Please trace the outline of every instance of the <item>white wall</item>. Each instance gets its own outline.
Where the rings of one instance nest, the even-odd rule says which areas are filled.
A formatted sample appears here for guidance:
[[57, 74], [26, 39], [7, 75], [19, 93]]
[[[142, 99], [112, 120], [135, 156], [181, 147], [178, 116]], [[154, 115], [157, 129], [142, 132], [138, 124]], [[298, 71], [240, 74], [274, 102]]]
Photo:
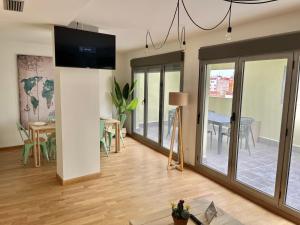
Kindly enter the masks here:
[[[31, 43], [27, 41], [10, 41], [7, 39], [1, 39], [0, 35], [0, 148], [12, 146], [21, 145], [22, 141], [16, 128], [16, 124], [19, 120], [19, 98], [18, 81], [17, 58], [17, 54], [45, 56], [53, 56], [52, 44], [43, 44]], [[111, 117], [112, 113], [112, 103], [109, 94], [111, 89], [112, 71], [108, 70], [99, 70], [99, 80], [98, 82], [100, 86], [99, 90], [100, 106], [101, 104], [100, 116]]]
[[100, 116], [104, 118], [112, 118], [112, 111], [113, 109], [112, 102], [110, 94], [112, 87], [113, 78], [112, 75], [112, 71], [110, 70], [99, 70], [99, 99], [100, 105], [99, 103], [100, 109]]
[[12, 41], [5, 39], [1, 39], [0, 35], [0, 148], [4, 147], [20, 145], [22, 144], [22, 142], [16, 127], [16, 122], [20, 121], [19, 120], [19, 96], [18, 83], [17, 58], [17, 54], [23, 54], [43, 56], [52, 56], [52, 49], [50, 45], [42, 44], [38, 44], [26, 42], [16, 41]]
[[[123, 87], [124, 86], [126, 82], [130, 82], [132, 81], [128, 79], [127, 68], [127, 61], [125, 60], [125, 56], [123, 53], [117, 52], [116, 57], [116, 68], [113, 72], [112, 70], [112, 83], [114, 78], [118, 81], [121, 87]], [[112, 113], [114, 118], [117, 118], [117, 111], [114, 105], [112, 103]], [[129, 123], [127, 119], [125, 123]], [[113, 85], [112, 86], [113, 88]]]
[[128, 67], [128, 63], [126, 59], [125, 61], [127, 55], [124, 53], [117, 52], [116, 57], [116, 68], [113, 72], [113, 76], [116, 77], [116, 78], [121, 85], [122, 87], [126, 82], [130, 81], [128, 79], [128, 75], [127, 71]]
[[82, 176], [98, 173], [100, 172], [100, 153], [99, 130], [99, 115], [100, 111], [99, 90], [99, 70], [85, 69], [60, 68], [56, 70], [55, 79], [55, 89], [56, 99], [55, 103], [57, 108], [56, 115], [57, 119], [56, 123], [57, 137], [57, 174], [64, 180], [66, 180]]
[[[200, 47], [218, 44], [225, 42], [225, 30], [219, 30], [217, 31], [207, 32], [191, 37], [187, 37], [187, 44], [185, 52], [184, 73], [184, 91], [190, 93], [190, 105], [183, 110], [183, 134], [185, 149], [185, 158], [187, 163], [194, 164], [195, 160], [196, 128], [197, 99], [199, 70], [198, 51]], [[233, 41], [248, 39], [275, 34], [300, 30], [300, 12], [295, 12], [287, 15], [261, 20], [255, 23], [250, 23], [237, 26], [233, 26]], [[119, 63], [124, 66], [116, 71], [116, 76], [120, 77], [128, 83], [131, 79], [131, 74], [130, 61], [132, 58], [145, 57], [145, 49], [139, 49], [122, 54], [123, 63]], [[151, 51], [149, 55], [159, 54], [167, 52], [179, 50], [177, 42], [172, 42], [160, 50]], [[127, 129], [131, 130], [131, 124], [129, 119], [127, 125]]]

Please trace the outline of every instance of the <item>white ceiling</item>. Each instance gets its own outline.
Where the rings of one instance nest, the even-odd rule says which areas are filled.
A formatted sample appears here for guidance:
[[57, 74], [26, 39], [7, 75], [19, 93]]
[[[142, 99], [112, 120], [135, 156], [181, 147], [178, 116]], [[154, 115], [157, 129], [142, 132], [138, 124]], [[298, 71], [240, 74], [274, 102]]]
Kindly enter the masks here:
[[[98, 26], [103, 32], [117, 34], [117, 46], [118, 50], [126, 50], [143, 46], [145, 43], [145, 33], [148, 28], [151, 32], [154, 40], [160, 41], [164, 36], [168, 28], [175, 9], [177, 0], [25, 0], [24, 12], [20, 13], [8, 12], [3, 10], [2, 0], [0, 0], [0, 27], [1, 31], [0, 36], [16, 39], [26, 37], [41, 43], [47, 43], [51, 41], [51, 35], [49, 29], [45, 28], [44, 24], [53, 24], [66, 25], [75, 20], [79, 22]], [[293, 11], [300, 10], [300, 0], [279, 0], [276, 2], [263, 5], [234, 5], [232, 15], [233, 25], [286, 13]], [[186, 5], [192, 15], [198, 23], [204, 26], [211, 26], [217, 23], [225, 14], [228, 8], [229, 3], [222, 0], [185, 0]], [[187, 18], [183, 12], [183, 8], [181, 8], [181, 25], [185, 25], [187, 34], [194, 33], [198, 30]], [[171, 35], [171, 39], [176, 37], [175, 25]], [[34, 26], [35, 33], [31, 30]], [[37, 33], [40, 29], [40, 34]]]

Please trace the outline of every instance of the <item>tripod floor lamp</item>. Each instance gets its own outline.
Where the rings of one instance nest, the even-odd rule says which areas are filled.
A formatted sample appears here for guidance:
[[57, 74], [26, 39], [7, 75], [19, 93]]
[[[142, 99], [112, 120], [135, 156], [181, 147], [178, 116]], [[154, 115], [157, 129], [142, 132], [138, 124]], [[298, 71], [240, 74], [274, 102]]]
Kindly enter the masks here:
[[[168, 169], [172, 169], [173, 168], [183, 171], [184, 157], [183, 141], [182, 134], [182, 107], [188, 105], [188, 93], [178, 92], [170, 92], [169, 95], [169, 105], [177, 106], [176, 109], [175, 113], [173, 117], [172, 128], [172, 134], [171, 138], [170, 151], [168, 161]], [[177, 156], [178, 161], [176, 162], [173, 161], [173, 152], [174, 144], [176, 136], [176, 131], [178, 128], [178, 158]]]

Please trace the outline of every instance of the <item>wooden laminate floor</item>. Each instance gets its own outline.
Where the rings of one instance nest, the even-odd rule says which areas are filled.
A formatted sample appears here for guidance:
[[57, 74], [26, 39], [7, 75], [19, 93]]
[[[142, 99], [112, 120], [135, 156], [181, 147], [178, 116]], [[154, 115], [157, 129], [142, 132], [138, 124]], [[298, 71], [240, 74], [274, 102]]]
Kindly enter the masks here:
[[113, 153], [108, 157], [102, 158], [101, 163], [102, 173], [101, 178], [67, 186], [59, 186], [55, 178], [56, 171], [55, 163], [45, 163], [39, 168], [34, 168], [30, 166], [22, 167], [20, 160], [20, 150], [0, 151], [0, 225], [20, 225], [24, 224], [37, 225], [50, 224], [78, 225], [85, 224], [122, 225], [128, 224], [129, 219], [170, 207], [170, 202], [179, 199], [187, 200], [196, 197], [202, 197], [215, 201], [216, 205], [246, 224], [259, 225], [274, 225], [293, 224], [277, 216], [231, 192], [219, 185], [196, 173], [186, 169], [183, 173], [166, 170], [167, 158], [130, 138], [125, 139], [126, 148], [117, 154]]

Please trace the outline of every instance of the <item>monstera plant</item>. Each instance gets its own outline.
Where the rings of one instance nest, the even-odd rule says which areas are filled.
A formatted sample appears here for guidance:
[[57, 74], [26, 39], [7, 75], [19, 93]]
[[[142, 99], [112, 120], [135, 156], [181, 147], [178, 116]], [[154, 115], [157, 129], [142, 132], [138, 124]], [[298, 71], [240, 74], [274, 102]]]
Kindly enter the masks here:
[[111, 93], [113, 103], [115, 106], [117, 110], [118, 116], [121, 123], [124, 123], [126, 119], [126, 113], [132, 111], [136, 109], [138, 103], [138, 99], [136, 98], [132, 98], [133, 96], [133, 92], [136, 85], [136, 81], [134, 81], [130, 86], [127, 82], [121, 90], [121, 88], [119, 84], [114, 77], [114, 87], [112, 92]]

